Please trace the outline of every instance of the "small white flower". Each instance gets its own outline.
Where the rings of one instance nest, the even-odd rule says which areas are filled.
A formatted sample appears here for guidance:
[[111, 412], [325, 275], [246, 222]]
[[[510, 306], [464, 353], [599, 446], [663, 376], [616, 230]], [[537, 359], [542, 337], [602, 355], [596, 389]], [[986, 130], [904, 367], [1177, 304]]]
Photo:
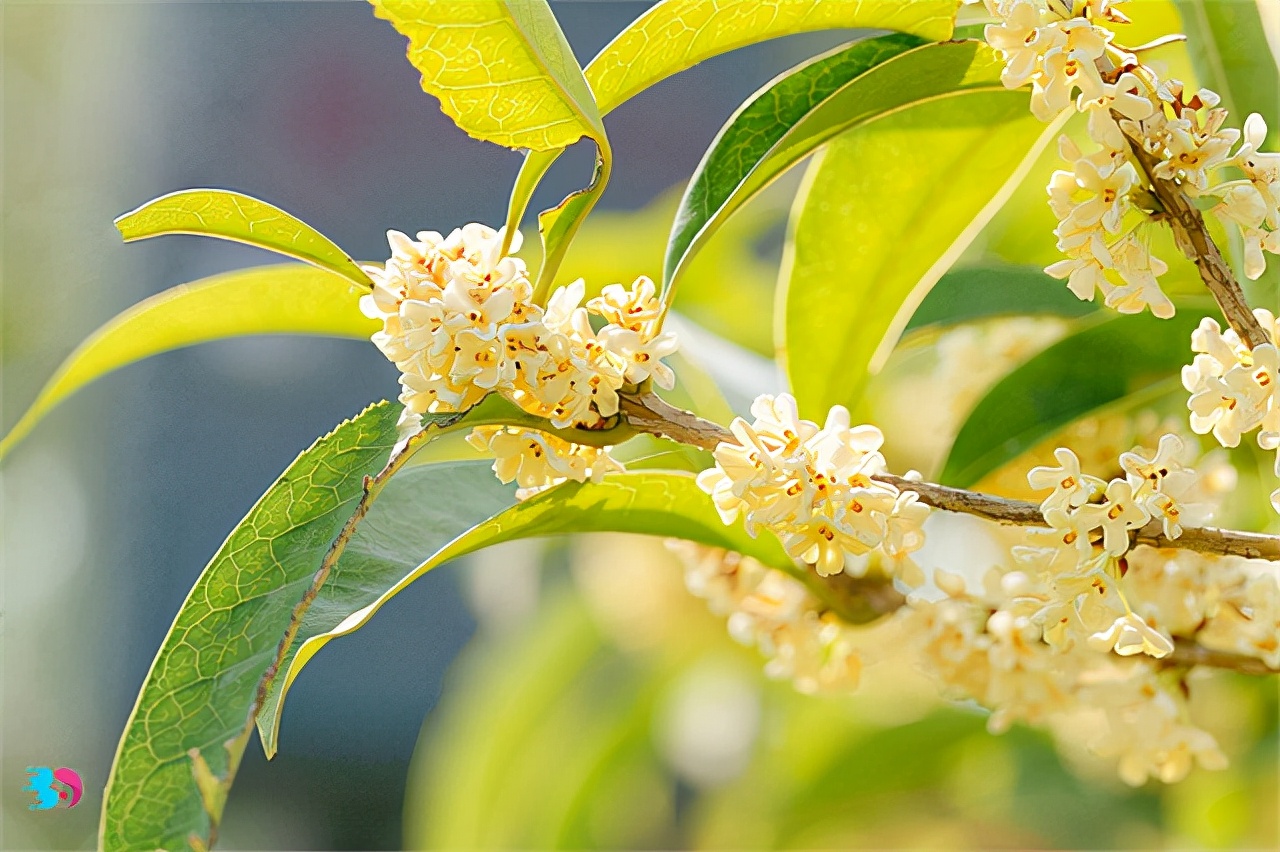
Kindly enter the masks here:
[[1085, 513], [1103, 529], [1103, 549], [1113, 556], [1122, 556], [1129, 548], [1129, 531], [1143, 527], [1150, 519], [1150, 512], [1134, 496], [1134, 488], [1124, 479], [1115, 479], [1108, 484], [1105, 493], [1105, 502], [1100, 505], [1091, 504], [1081, 508], [1079, 513]]
[[1085, 503], [1104, 485], [1101, 479], [1082, 474], [1078, 457], [1068, 448], [1060, 447], [1053, 451], [1060, 467], [1039, 466], [1032, 469], [1027, 476], [1028, 483], [1035, 490], [1053, 489], [1052, 493], [1041, 502], [1041, 512], [1079, 507]]
[[1114, 652], [1122, 656], [1130, 656], [1143, 653], [1158, 659], [1168, 656], [1174, 649], [1172, 640], [1146, 623], [1142, 618], [1131, 612], [1115, 620], [1108, 630], [1091, 635], [1089, 644], [1097, 650]]
[[589, 309], [606, 320], [609, 324], [641, 334], [647, 338], [651, 335], [662, 308], [661, 302], [656, 297], [655, 283], [647, 277], [641, 275], [628, 290], [620, 284], [611, 284], [604, 287], [600, 296], [592, 299], [586, 304]]
[[1067, 38], [1064, 44], [1049, 49], [1042, 58], [1043, 73], [1036, 83], [1031, 102], [1032, 113], [1042, 121], [1050, 121], [1057, 113], [1071, 105], [1073, 92], [1078, 89], [1086, 101], [1103, 97], [1104, 84], [1095, 62], [1102, 56], [1113, 34], [1081, 18], [1066, 21], [1058, 25]]
[[1081, 300], [1093, 301], [1097, 291], [1101, 290], [1105, 297], [1113, 289], [1113, 285], [1106, 279], [1106, 269], [1094, 254], [1084, 254], [1076, 258], [1059, 261], [1045, 268], [1046, 273], [1055, 278], [1068, 280], [1068, 289]]
[[1106, 297], [1105, 304], [1121, 313], [1139, 313], [1145, 308], [1149, 308], [1154, 316], [1165, 320], [1175, 315], [1175, 306], [1158, 284], [1157, 278], [1168, 271], [1167, 264], [1151, 254], [1147, 245], [1131, 234], [1115, 242], [1110, 248], [1115, 270], [1126, 283], [1112, 288]]
[[648, 341], [636, 331], [611, 325], [599, 333], [599, 340], [606, 349], [620, 357], [625, 365], [624, 377], [627, 382], [638, 383], [652, 377], [655, 384], [664, 389], [672, 389], [675, 384], [674, 372], [659, 360], [677, 351], [679, 345], [673, 332], [665, 332]]
[[1156, 452], [1149, 459], [1136, 451], [1122, 453], [1119, 457], [1119, 461], [1129, 483], [1135, 491], [1145, 488], [1151, 491], [1159, 491], [1165, 480], [1170, 474], [1181, 471], [1183, 467], [1179, 460], [1185, 450], [1185, 446], [1180, 438], [1173, 434], [1161, 435]]
[[1088, 113], [1088, 131], [1092, 139], [1111, 151], [1122, 151], [1128, 147], [1120, 127], [1111, 114], [1112, 109], [1131, 120], [1141, 120], [1149, 117], [1155, 110], [1155, 105], [1150, 98], [1142, 94], [1142, 83], [1136, 75], [1126, 71], [1112, 84], [1104, 84], [1098, 97], [1087, 99], [1082, 93], [1077, 100], [1077, 110]]
[[1041, 56], [1050, 47], [1065, 42], [1064, 34], [1056, 28], [1042, 27], [1041, 14], [1038, 3], [1033, 0], [1015, 0], [1003, 14], [1003, 21], [999, 24], [988, 25], [984, 32], [984, 39], [994, 48], [1001, 51], [1007, 64], [1000, 78], [1006, 87], [1012, 89], [1022, 86], [1038, 73]]

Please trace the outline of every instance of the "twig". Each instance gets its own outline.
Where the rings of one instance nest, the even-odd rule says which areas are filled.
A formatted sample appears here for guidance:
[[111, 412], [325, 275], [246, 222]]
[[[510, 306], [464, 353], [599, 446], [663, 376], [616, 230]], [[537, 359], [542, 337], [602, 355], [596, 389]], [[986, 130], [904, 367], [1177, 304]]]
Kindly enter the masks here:
[[[1210, 234], [1202, 214], [1179, 184], [1172, 180], [1156, 177], [1155, 170], [1162, 160], [1144, 147], [1141, 140], [1126, 136], [1133, 154], [1141, 166], [1174, 231], [1176, 242], [1186, 257], [1194, 262], [1204, 283], [1216, 300], [1228, 322], [1250, 349], [1271, 341], [1252, 312], [1236, 279]], [[1124, 117], [1113, 113], [1118, 120]]]
[[[903, 491], [915, 491], [922, 502], [939, 509], [969, 514], [999, 523], [1026, 526], [1046, 526], [1039, 504], [931, 483], [909, 480], [888, 473], [872, 477]], [[636, 429], [711, 451], [721, 442], [733, 442], [737, 439], [726, 428], [670, 405], [651, 392], [634, 396], [623, 396], [621, 407], [630, 424]], [[1170, 549], [1181, 549], [1215, 555], [1227, 555], [1280, 561], [1280, 536], [1207, 527], [1186, 528], [1176, 540], [1165, 536], [1160, 522], [1153, 521], [1132, 533], [1133, 544]]]
[[[713, 452], [721, 442], [732, 442], [736, 439], [727, 428], [670, 405], [652, 392], [621, 396], [621, 410], [632, 428]], [[1014, 525], [1046, 526], [1038, 504], [884, 474], [873, 478], [904, 490], [915, 491], [923, 503], [942, 510], [971, 514], [995, 522]], [[1280, 536], [1205, 527], [1185, 529], [1176, 540], [1165, 536], [1160, 522], [1154, 521], [1131, 533], [1133, 544], [1161, 548], [1177, 548], [1215, 555], [1231, 555], [1280, 561]], [[842, 619], [855, 624], [865, 623], [902, 608], [906, 600], [886, 579], [856, 578], [841, 574], [823, 578], [813, 574], [807, 582]], [[1159, 662], [1165, 666], [1209, 666], [1255, 675], [1280, 673], [1254, 657], [1210, 649], [1183, 638], [1175, 638], [1175, 652]]]
[[1186, 639], [1176, 638], [1173, 653], [1159, 661], [1164, 665], [1182, 667], [1205, 666], [1233, 670], [1248, 675], [1267, 675], [1280, 673], [1280, 670], [1268, 666], [1264, 661], [1241, 654], [1210, 649]]

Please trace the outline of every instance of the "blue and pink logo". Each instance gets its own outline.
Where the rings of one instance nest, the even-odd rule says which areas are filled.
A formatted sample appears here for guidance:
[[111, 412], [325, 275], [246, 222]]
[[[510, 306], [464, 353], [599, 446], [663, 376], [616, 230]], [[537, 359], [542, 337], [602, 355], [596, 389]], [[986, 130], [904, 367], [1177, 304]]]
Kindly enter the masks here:
[[59, 807], [72, 808], [79, 802], [83, 791], [83, 781], [76, 771], [65, 767], [54, 769], [46, 767], [28, 767], [26, 771], [29, 777], [27, 786], [22, 789], [32, 792], [36, 801], [29, 806], [29, 810], [46, 810]]

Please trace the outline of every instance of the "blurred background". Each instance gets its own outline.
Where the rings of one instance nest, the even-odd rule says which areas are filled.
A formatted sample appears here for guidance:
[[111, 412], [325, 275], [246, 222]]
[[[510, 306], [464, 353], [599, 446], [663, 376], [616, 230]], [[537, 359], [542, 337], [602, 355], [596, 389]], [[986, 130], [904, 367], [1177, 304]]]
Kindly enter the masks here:
[[[481, 847], [1238, 847], [1277, 847], [1277, 690], [1274, 682], [1215, 675], [1199, 693], [1233, 768], [1132, 791], [1085, 760], [1060, 756], [1046, 735], [1019, 728], [992, 738], [978, 709], [946, 705], [912, 672], [870, 670], [854, 698], [808, 698], [764, 679], [758, 657], [728, 640], [723, 623], [683, 591], [679, 569], [658, 541], [583, 539], [515, 544], [426, 575], [355, 635], [329, 645], [292, 687], [276, 759], [250, 746], [227, 808], [220, 848], [360, 849]], [[158, 194], [195, 185], [233, 188], [278, 204], [321, 230], [358, 258], [386, 257], [385, 229], [446, 231], [469, 221], [500, 223], [519, 155], [464, 136], [421, 91], [400, 37], [363, 3], [6, 3], [3, 8], [3, 421], [7, 429], [74, 345], [113, 314], [166, 287], [270, 259], [254, 249], [182, 236], [124, 247], [111, 220]], [[372, 400], [396, 395], [395, 370], [370, 345], [309, 338], [244, 338], [167, 354], [109, 376], [63, 404], [3, 466], [3, 752], [0, 756], [0, 844], [11, 849], [93, 848], [103, 785], [119, 734], [153, 655], [190, 586], [229, 530], [300, 449]], [[609, 116], [617, 169], [601, 208], [563, 268], [600, 282], [657, 274], [675, 195], [721, 124], [745, 97], [776, 74], [850, 33], [784, 39], [711, 61], [644, 93]], [[678, 306], [685, 314], [737, 343], [689, 339], [733, 406], [777, 385], [770, 361], [770, 300], [789, 197], [786, 185], [756, 202], [702, 255]], [[970, 253], [1032, 263], [1054, 260], [1042, 191], [1049, 157]], [[553, 6], [579, 59], [585, 62], [648, 3], [560, 2]], [[72, 766], [86, 779], [86, 795], [76, 809], [31, 813], [21, 787], [29, 765]], [[549, 206], [588, 180], [591, 152], [575, 149], [540, 188], [533, 209]], [[923, 468], [942, 450], [923, 437], [902, 453]], [[741, 297], [728, 309], [717, 295], [729, 280]], [[901, 400], [883, 399], [884, 417], [903, 417]]]

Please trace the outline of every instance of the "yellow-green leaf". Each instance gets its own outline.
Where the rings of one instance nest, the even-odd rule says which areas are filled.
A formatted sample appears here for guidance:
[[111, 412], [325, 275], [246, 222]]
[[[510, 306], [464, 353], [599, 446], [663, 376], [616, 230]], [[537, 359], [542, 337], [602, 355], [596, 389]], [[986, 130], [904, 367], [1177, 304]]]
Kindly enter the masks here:
[[603, 115], [643, 90], [672, 75], [719, 54], [781, 36], [830, 29], [878, 29], [904, 32], [939, 42], [951, 37], [958, 0], [820, 0], [811, 3], [792, 0], [664, 0], [647, 11], [608, 44], [586, 68], [586, 77]]
[[888, 355], [915, 308], [1018, 183], [1039, 150], [1056, 135], [1056, 126], [1047, 127], [1029, 115], [1027, 93], [1003, 90], [998, 81], [999, 64], [991, 64], [992, 90], [960, 92], [920, 103], [836, 138], [810, 167], [794, 208], [777, 296], [778, 345], [791, 388], [806, 416], [822, 418], [831, 405], [856, 406], [868, 379]]
[[[903, 32], [938, 41], [951, 37], [958, 0], [757, 0], [662, 0], [634, 21], [597, 55], [584, 71], [601, 117], [644, 89], [703, 61], [738, 48], [792, 34], [832, 29], [883, 29]], [[508, 225], [514, 229], [520, 221], [535, 186], [562, 152], [564, 145], [550, 150], [529, 152], [521, 168], [508, 214]], [[576, 226], [564, 229], [570, 239]]]
[[596, 171], [590, 185], [569, 195], [557, 206], [544, 211], [538, 217], [538, 226], [543, 248], [541, 263], [536, 277], [534, 297], [535, 302], [542, 303], [550, 291], [552, 284], [577, 231], [595, 205], [607, 184], [611, 164], [609, 158], [602, 157], [597, 160]]
[[65, 360], [28, 409], [0, 443], [0, 459], [35, 426], [42, 417], [71, 394], [105, 374], [152, 355], [216, 339], [257, 334], [303, 334], [367, 339], [380, 325], [362, 315], [358, 308], [359, 290], [331, 274], [301, 265], [283, 264], [241, 270], [174, 287], [133, 306], [98, 329]]
[[301, 454], [238, 524], [192, 588], [151, 667], [122, 736], [104, 795], [100, 844], [104, 850], [181, 849], [197, 843], [207, 848], [216, 834], [223, 804], [251, 732], [255, 710], [278, 667], [279, 647], [295, 620], [327, 551], [359, 501], [366, 479], [383, 468], [395, 443], [398, 406], [380, 403], [341, 425]]
[[342, 249], [315, 229], [274, 205], [233, 191], [217, 189], [187, 189], [161, 196], [118, 218], [114, 223], [126, 242], [170, 234], [186, 234], [216, 237], [246, 244], [292, 257], [338, 274], [367, 289], [371, 287], [370, 279]]
[[[488, 463], [460, 462], [451, 464], [408, 468], [392, 479], [343, 554], [285, 656], [284, 675], [273, 684], [257, 721], [268, 756], [275, 752], [282, 705], [294, 680], [316, 653], [334, 639], [358, 630], [389, 600], [428, 571], [456, 558], [508, 540], [583, 532], [626, 532], [680, 538], [744, 553], [795, 575], [826, 601], [832, 594], [812, 572], [797, 569], [774, 536], [767, 533], [752, 539], [739, 524], [725, 526], [691, 473], [652, 470], [611, 475], [599, 483], [565, 483], [498, 512], [496, 508], [512, 499], [511, 490], [492, 481]], [[847, 619], [869, 621], [879, 616], [872, 611], [848, 610], [856, 601], [841, 601]], [[412, 568], [427, 553], [426, 561]]]
[[545, 0], [371, 0], [379, 17], [387, 20], [409, 40], [408, 59], [421, 74], [423, 90], [439, 99], [443, 110], [459, 127], [472, 136], [512, 148], [526, 148], [536, 151], [563, 148], [587, 135], [605, 147], [604, 131], [592, 94], [566, 40]]

